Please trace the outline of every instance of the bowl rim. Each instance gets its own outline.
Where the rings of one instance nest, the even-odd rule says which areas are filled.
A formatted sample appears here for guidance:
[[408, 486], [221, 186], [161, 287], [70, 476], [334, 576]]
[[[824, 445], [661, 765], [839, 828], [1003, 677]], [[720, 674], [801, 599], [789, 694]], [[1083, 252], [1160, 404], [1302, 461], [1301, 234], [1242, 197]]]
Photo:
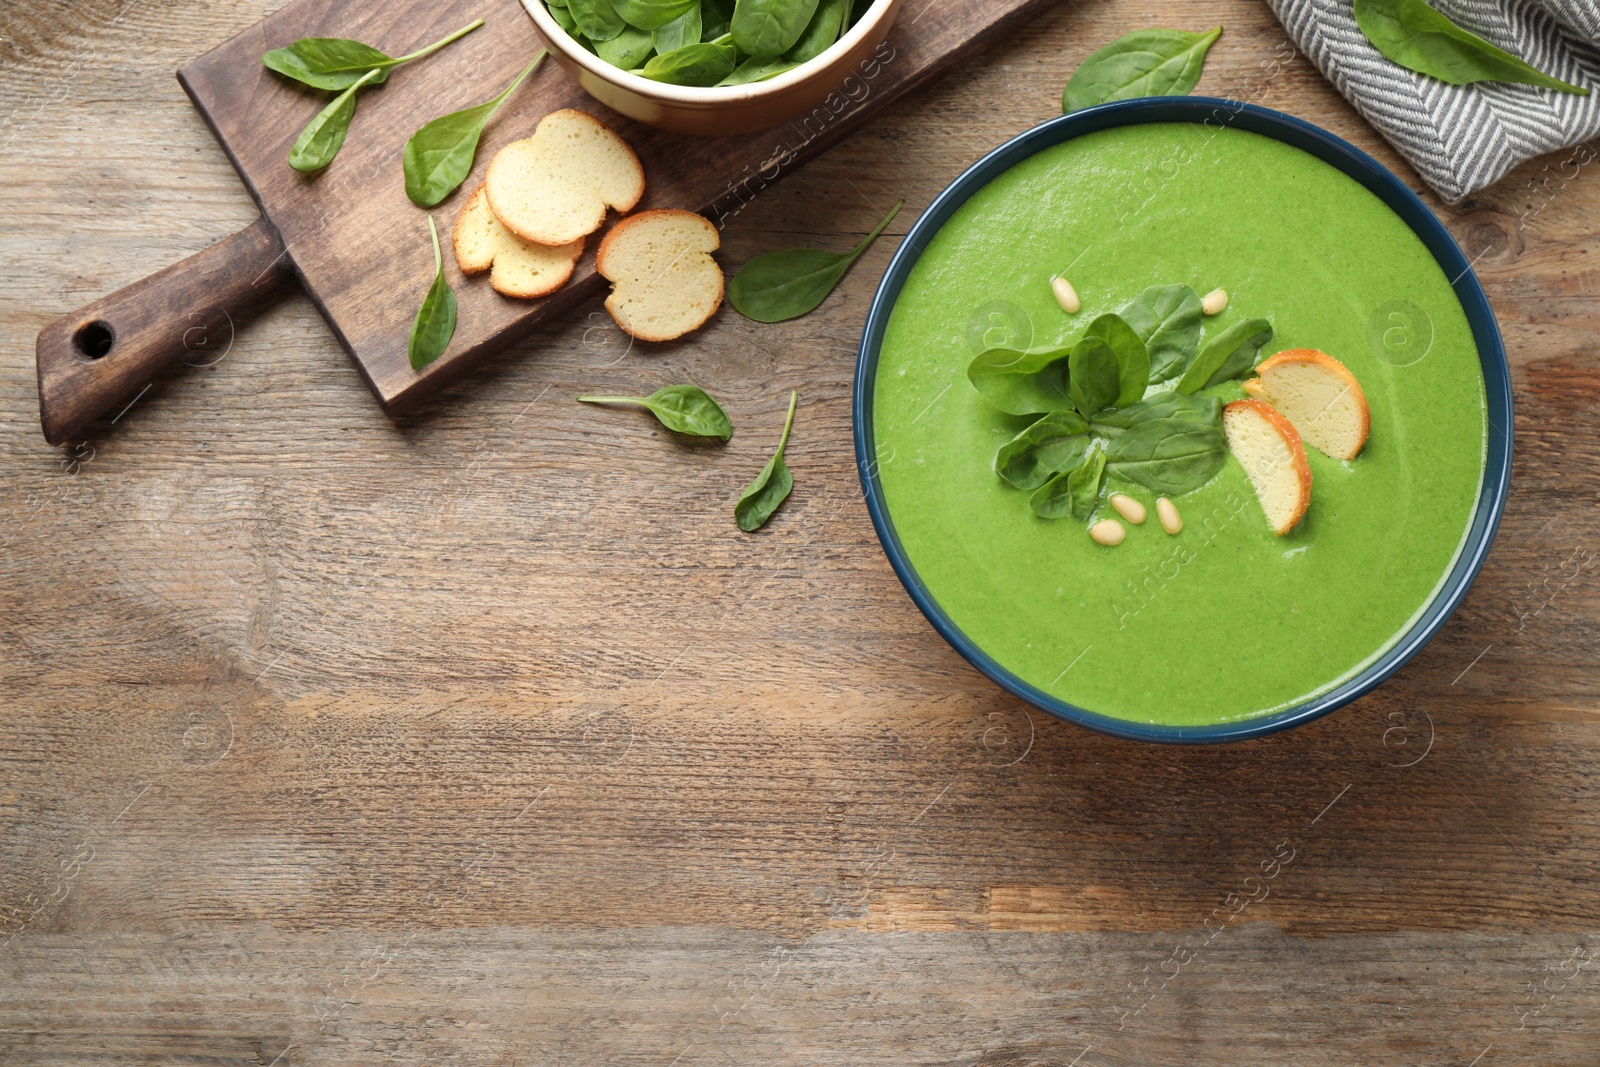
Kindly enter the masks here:
[[[1485, 293], [1470, 263], [1444, 225], [1410, 187], [1376, 159], [1337, 136], [1303, 119], [1248, 103], [1208, 97], [1151, 97], [1099, 105], [1049, 120], [1005, 142], [973, 164], [940, 193], [911, 228], [890, 261], [870, 306], [859, 349], [852, 408], [857, 468], [870, 517], [890, 563], [916, 605], [948, 643], [972, 665], [1011, 694], [1060, 719], [1123, 739], [1179, 744], [1207, 744], [1261, 737], [1312, 721], [1362, 697], [1395, 673], [1431, 640], [1456, 609], [1482, 567], [1499, 525], [1509, 490], [1514, 431], [1510, 374], [1502, 339]], [[1002, 172], [1042, 150], [1094, 131], [1153, 122], [1212, 122], [1273, 137], [1333, 165], [1375, 194], [1416, 233], [1447, 275], [1472, 331], [1484, 377], [1487, 430], [1485, 464], [1477, 502], [1460, 550], [1447, 575], [1398, 639], [1360, 672], [1331, 689], [1282, 710], [1241, 721], [1202, 726], [1178, 726], [1131, 721], [1084, 709], [1040, 690], [1003, 667], [966, 636], [931, 596], [909, 561], [887, 512], [879, 479], [872, 414], [878, 356], [891, 311], [908, 276], [930, 239], [973, 194]]]
[[862, 17], [836, 42], [817, 56], [784, 73], [762, 81], [740, 86], [710, 87], [678, 86], [646, 78], [608, 63], [579, 44], [548, 13], [543, 0], [519, 0], [550, 45], [591, 73], [619, 87], [653, 99], [688, 105], [737, 104], [777, 95], [808, 80], [863, 40], [900, 0], [874, 0]]

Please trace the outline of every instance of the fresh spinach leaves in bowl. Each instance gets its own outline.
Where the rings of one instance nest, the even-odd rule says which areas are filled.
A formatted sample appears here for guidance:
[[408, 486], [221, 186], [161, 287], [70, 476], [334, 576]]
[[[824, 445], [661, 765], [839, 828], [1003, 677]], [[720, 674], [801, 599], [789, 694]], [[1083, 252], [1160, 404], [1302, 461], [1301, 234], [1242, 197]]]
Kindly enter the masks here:
[[702, 87], [743, 85], [766, 80], [817, 57], [843, 36], [870, 6], [872, 0], [544, 0], [550, 15], [574, 40], [612, 66], [667, 84]]

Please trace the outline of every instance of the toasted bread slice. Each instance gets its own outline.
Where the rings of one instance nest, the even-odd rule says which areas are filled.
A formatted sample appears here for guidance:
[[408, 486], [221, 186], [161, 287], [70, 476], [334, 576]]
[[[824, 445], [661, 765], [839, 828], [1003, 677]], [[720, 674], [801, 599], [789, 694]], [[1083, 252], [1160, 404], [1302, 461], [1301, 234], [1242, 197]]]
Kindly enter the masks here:
[[596, 270], [614, 284], [605, 306], [620, 327], [634, 337], [649, 341], [664, 341], [680, 337], [703, 325], [719, 307], [725, 290], [722, 271], [710, 254], [721, 246], [716, 227], [700, 215], [680, 210], [652, 210], [628, 217], [613, 227], [603, 240], [596, 255]]
[[490, 209], [507, 229], [524, 240], [552, 246], [565, 245], [598, 230], [609, 206], [623, 212], [631, 210], [643, 195], [645, 180], [641, 164], [631, 148], [606, 124], [584, 112], [565, 108], [544, 116], [532, 137], [505, 145], [491, 162], [484, 180]]
[[490, 285], [503, 295], [521, 298], [541, 297], [556, 291], [570, 279], [584, 246], [583, 238], [562, 246], [548, 246], [525, 241], [513, 234], [500, 223], [489, 209], [484, 188], [480, 186], [465, 204], [454, 228], [453, 245], [458, 265], [464, 274], [471, 275], [491, 270]]
[[1278, 353], [1255, 367], [1259, 377], [1245, 382], [1242, 387], [1253, 397], [1267, 401], [1291, 422], [1304, 441], [1331, 458], [1353, 460], [1364, 445], [1370, 429], [1370, 410], [1359, 382], [1343, 363], [1319, 350], [1293, 349]]
[[1226, 404], [1222, 414], [1223, 428], [1231, 451], [1243, 465], [1272, 528], [1279, 537], [1290, 532], [1300, 521], [1309, 506], [1312, 478], [1303, 444], [1293, 425], [1272, 406], [1262, 400], [1248, 399]]

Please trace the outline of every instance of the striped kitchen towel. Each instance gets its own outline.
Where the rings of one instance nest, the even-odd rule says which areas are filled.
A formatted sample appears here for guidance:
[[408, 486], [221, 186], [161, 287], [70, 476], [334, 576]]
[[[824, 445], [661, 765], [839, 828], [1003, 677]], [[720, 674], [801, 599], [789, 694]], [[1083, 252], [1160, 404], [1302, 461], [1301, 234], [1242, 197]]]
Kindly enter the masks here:
[[1363, 37], [1354, 18], [1351, 0], [1266, 0], [1295, 42], [1357, 110], [1406, 158], [1446, 202], [1454, 203], [1494, 182], [1523, 160], [1589, 141], [1600, 134], [1600, 0], [1429, 0], [1454, 22], [1518, 56], [1545, 73], [1592, 90], [1588, 97], [1514, 84], [1490, 82], [1453, 86], [1403, 68], [1386, 59]]

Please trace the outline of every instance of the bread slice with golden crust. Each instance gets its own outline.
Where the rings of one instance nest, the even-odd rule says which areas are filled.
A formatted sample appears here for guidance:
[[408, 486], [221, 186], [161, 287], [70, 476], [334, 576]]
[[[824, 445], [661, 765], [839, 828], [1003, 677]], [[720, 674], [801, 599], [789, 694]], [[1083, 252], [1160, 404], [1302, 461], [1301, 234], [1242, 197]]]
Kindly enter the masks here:
[[1244, 467], [1272, 529], [1280, 537], [1290, 532], [1300, 522], [1310, 503], [1312, 477], [1306, 454], [1299, 435], [1290, 421], [1263, 400], [1247, 399], [1226, 404], [1222, 413], [1223, 428], [1231, 451]]
[[596, 270], [613, 283], [613, 289], [604, 306], [622, 329], [634, 337], [649, 341], [671, 340], [693, 331], [708, 321], [720, 305], [724, 292], [724, 276], [711, 254], [721, 246], [717, 228], [700, 215], [680, 210], [651, 210], [628, 217], [610, 229], [596, 253]]
[[513, 234], [500, 223], [489, 209], [484, 187], [480, 186], [463, 206], [453, 232], [454, 253], [462, 273], [469, 276], [491, 270], [490, 285], [503, 295], [520, 298], [535, 298], [553, 293], [570, 279], [584, 246], [582, 238], [565, 245], [548, 246], [526, 241]]
[[630, 212], [644, 194], [645, 174], [636, 154], [609, 126], [589, 114], [566, 108], [543, 117], [533, 136], [504, 146], [491, 161], [485, 180], [488, 203], [495, 216], [512, 233], [525, 240], [551, 246], [566, 245], [600, 229], [608, 207]]
[[1343, 363], [1321, 351], [1310, 349], [1292, 349], [1278, 353], [1255, 367], [1259, 377], [1242, 383], [1249, 395], [1268, 402], [1291, 422], [1305, 442], [1333, 459], [1353, 460], [1364, 445], [1370, 429], [1370, 410], [1359, 382]]

